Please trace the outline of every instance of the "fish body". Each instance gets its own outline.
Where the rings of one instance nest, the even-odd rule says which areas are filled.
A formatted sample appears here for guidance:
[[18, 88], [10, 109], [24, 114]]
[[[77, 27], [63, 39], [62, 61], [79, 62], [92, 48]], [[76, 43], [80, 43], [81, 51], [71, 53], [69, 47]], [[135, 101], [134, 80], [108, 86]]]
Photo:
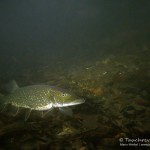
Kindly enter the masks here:
[[[3, 105], [7, 105], [10, 104], [18, 108], [26, 108], [31, 110], [29, 111], [35, 110], [42, 111], [49, 110], [55, 107], [59, 107], [58, 108], [76, 105], [84, 103], [85, 100], [80, 98], [69, 92], [62, 89], [47, 85], [33, 85], [29, 86], [26, 86], [21, 88], [17, 88], [11, 93], [3, 99]], [[17, 87], [19, 86], [14, 86]]]

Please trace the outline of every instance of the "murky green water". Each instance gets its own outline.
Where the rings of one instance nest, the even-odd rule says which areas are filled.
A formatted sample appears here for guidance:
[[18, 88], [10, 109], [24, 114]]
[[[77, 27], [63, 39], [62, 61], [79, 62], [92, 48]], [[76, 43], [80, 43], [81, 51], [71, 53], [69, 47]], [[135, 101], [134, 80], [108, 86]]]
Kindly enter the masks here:
[[0, 149], [43, 150], [88, 150], [119, 149], [123, 147], [136, 149], [141, 148], [149, 149], [150, 135], [150, 122], [149, 118], [150, 114], [150, 71], [150, 61], [149, 27], [148, 14], [150, 5], [149, 1], [141, 2], [133, 2], [127, 1], [107, 3], [103, 1], [96, 2], [88, 1], [48, 1], [44, 0], [43, 2], [38, 1], [34, 2], [16, 2], [0, 2], [2, 9], [0, 9], [2, 22], [1, 27], [3, 30], [0, 36], [1, 41], [0, 48], [0, 95], [8, 95], [4, 87], [10, 80], [16, 80], [20, 87], [28, 85], [41, 84], [51, 85], [68, 90], [87, 101], [83, 105], [72, 106], [73, 113], [72, 117], [61, 114], [57, 109], [43, 118], [41, 118], [39, 111], [34, 111], [26, 122], [24, 122], [24, 115], [27, 111], [23, 109], [16, 116], [12, 116], [10, 112], [5, 111], [0, 113]]

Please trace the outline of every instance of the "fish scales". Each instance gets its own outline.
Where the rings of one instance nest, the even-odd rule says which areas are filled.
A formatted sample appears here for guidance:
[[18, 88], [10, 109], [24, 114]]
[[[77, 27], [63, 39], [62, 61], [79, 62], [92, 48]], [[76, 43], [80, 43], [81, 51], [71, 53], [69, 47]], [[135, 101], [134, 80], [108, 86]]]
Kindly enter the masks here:
[[45, 106], [53, 102], [52, 96], [53, 98], [53, 91], [51, 87], [50, 86], [42, 85], [34, 85], [32, 86], [28, 86], [17, 89], [15, 92], [7, 96], [5, 102], [7, 104], [9, 103], [14, 106], [18, 107], [31, 108], [29, 109], [39, 110], [40, 107]]

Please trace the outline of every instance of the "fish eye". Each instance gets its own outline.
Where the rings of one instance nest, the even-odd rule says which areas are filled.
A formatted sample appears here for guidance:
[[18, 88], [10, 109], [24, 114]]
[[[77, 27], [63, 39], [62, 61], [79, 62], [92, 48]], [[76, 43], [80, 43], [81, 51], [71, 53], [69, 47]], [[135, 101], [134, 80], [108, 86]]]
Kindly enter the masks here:
[[64, 97], [68, 95], [66, 93], [62, 93], [62, 97]]

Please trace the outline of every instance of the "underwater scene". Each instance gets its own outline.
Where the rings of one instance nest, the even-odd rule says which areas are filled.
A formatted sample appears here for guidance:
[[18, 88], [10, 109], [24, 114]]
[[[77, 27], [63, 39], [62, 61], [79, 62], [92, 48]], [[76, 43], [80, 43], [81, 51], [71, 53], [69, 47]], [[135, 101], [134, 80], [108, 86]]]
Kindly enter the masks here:
[[119, 0], [108, 1], [100, 0], [93, 1], [91, 0], [32, 0], [0, 0], [0, 28], [1, 32], [0, 37], [0, 150], [118, 150], [122, 149], [145, 150], [150, 150], [150, 21], [149, 17], [150, 11], [150, 0], [139, 1]]

